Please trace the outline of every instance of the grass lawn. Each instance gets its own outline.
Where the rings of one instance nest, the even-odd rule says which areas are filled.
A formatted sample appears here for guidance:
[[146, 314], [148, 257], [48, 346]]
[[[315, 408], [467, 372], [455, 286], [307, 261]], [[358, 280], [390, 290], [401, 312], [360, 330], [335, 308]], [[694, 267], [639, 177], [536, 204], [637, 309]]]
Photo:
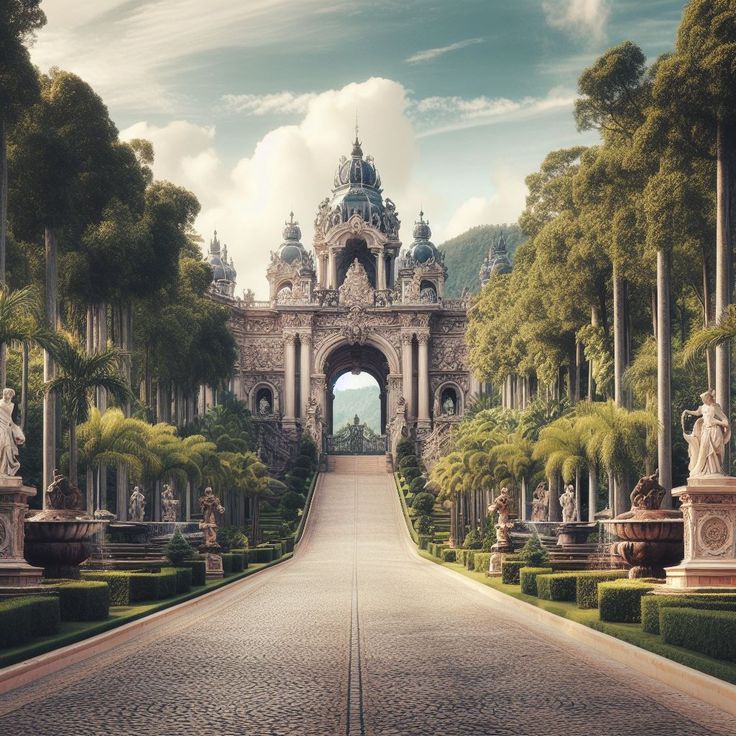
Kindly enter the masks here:
[[110, 608], [110, 615], [105, 621], [77, 622], [62, 622], [58, 633], [54, 636], [37, 638], [18, 647], [5, 649], [0, 652], [0, 668], [8, 666], [104, 632], [210, 592], [251, 575], [260, 570], [271, 566], [290, 558], [293, 553], [288, 553], [277, 560], [267, 563], [253, 563], [244, 571], [219, 579], [208, 580], [204, 586], [194, 587], [190, 592], [163, 600], [147, 602], [129, 606], [115, 606]]
[[500, 578], [489, 578], [484, 573], [468, 571], [463, 565], [455, 563], [444, 563], [423, 550], [418, 550], [419, 554], [424, 558], [512, 597], [562, 617], [584, 625], [644, 649], [728, 682], [736, 684], [736, 663], [715, 659], [684, 648], [664, 643], [659, 635], [650, 634], [643, 631], [640, 624], [611, 623], [599, 621], [598, 609], [579, 609], [574, 602], [547, 601], [522, 593], [519, 586], [501, 583]]

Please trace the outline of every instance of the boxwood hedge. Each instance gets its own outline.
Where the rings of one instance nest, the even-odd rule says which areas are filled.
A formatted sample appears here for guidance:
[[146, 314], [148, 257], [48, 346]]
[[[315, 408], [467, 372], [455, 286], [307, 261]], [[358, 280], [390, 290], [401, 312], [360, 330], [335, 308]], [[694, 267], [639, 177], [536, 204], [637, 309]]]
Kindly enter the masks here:
[[713, 611], [698, 609], [664, 607], [661, 611], [660, 623], [662, 638], [667, 643], [686, 648], [714, 658], [732, 661], [736, 661], [736, 611]]
[[58, 632], [60, 620], [60, 604], [57, 595], [41, 595], [8, 599], [0, 601], [0, 648], [14, 647], [25, 643], [35, 636], [49, 636]]
[[663, 609], [672, 607], [693, 609], [714, 610], [736, 610], [736, 593], [708, 594], [654, 595], [647, 595], [641, 598], [641, 621], [643, 630], [648, 633], [655, 634], [660, 634], [660, 616]]
[[632, 579], [623, 579], [598, 583], [599, 613], [600, 621], [627, 623], [639, 623], [641, 614], [641, 598], [654, 589], [654, 585], [644, 580]]
[[522, 567], [519, 572], [521, 592], [528, 595], [537, 596], [537, 584], [538, 576], [551, 574], [553, 571], [551, 567]]

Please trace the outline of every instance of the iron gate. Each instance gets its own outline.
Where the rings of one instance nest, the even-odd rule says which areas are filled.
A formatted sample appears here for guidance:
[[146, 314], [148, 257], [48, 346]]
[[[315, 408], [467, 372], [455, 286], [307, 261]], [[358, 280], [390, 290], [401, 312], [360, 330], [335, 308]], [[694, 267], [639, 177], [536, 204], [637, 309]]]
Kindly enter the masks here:
[[325, 453], [333, 455], [380, 455], [387, 453], [387, 436], [374, 433], [367, 425], [359, 423], [357, 415], [353, 424], [349, 424], [334, 435], [325, 435]]

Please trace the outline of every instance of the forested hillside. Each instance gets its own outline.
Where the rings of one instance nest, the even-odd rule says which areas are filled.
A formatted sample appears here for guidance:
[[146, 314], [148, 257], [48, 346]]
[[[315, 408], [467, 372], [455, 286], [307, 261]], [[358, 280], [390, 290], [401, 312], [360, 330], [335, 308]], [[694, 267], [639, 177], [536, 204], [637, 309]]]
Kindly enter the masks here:
[[352, 423], [355, 415], [359, 416], [361, 423], [365, 422], [373, 431], [380, 432], [380, 414], [379, 389], [377, 385], [373, 385], [354, 389], [336, 390], [333, 408], [333, 421], [334, 431], [338, 431], [348, 422]]
[[466, 287], [472, 292], [478, 292], [480, 287], [479, 276], [479, 269], [491, 246], [497, 239], [502, 231], [505, 235], [509, 257], [513, 259], [513, 255], [518, 245], [524, 238], [517, 224], [505, 225], [485, 225], [472, 228], [438, 246], [445, 256], [445, 262], [448, 272], [445, 289], [445, 293], [448, 298], [458, 298]]

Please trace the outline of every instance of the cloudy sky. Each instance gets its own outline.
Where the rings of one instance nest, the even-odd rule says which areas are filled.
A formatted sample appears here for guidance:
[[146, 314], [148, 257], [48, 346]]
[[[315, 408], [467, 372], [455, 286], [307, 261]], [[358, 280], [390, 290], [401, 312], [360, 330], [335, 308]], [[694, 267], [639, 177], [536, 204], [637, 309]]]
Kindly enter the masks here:
[[44, 0], [48, 20], [31, 53], [42, 70], [56, 65], [81, 75], [102, 95], [124, 138], [145, 137], [155, 143], [155, 174], [192, 189], [203, 204], [198, 227], [207, 240], [215, 226], [235, 259], [240, 290], [249, 286], [263, 296], [269, 251], [279, 245], [284, 220], [292, 208], [302, 226], [305, 245], [311, 241], [313, 217], [320, 199], [328, 195], [337, 158], [349, 152], [357, 113], [364, 152], [375, 156], [386, 194], [395, 201], [404, 224], [401, 232], [406, 243], [419, 207], [424, 206], [438, 243], [474, 225], [515, 221], [525, 201], [524, 179], [551, 149], [594, 141], [594, 135], [577, 133], [571, 114], [578, 74], [605, 49], [627, 38], [639, 44], [651, 59], [670, 48], [686, 0], [207, 0]]

